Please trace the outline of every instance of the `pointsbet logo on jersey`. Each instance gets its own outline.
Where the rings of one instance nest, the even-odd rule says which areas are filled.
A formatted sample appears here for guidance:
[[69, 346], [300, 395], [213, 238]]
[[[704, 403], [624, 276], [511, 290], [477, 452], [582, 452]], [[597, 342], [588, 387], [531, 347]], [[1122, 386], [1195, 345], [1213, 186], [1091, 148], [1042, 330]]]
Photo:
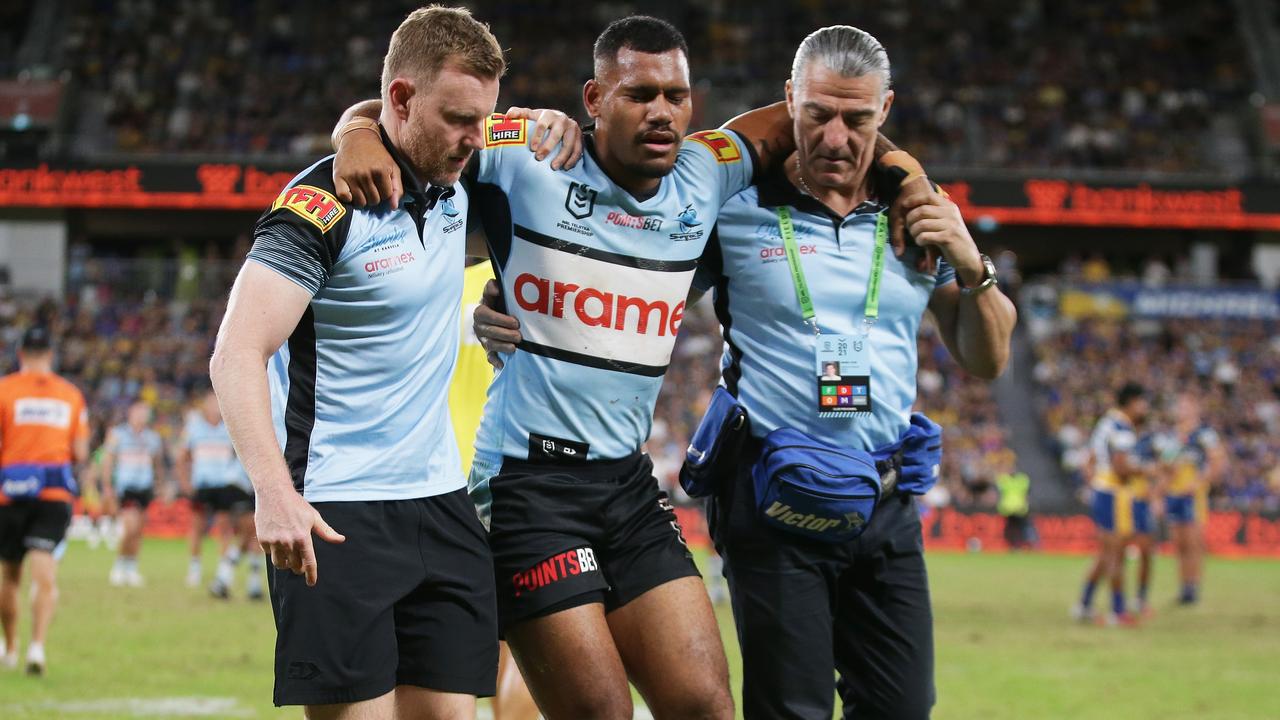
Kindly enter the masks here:
[[273, 202], [272, 211], [283, 208], [293, 212], [318, 228], [323, 232], [327, 232], [339, 221], [346, 211], [345, 207], [334, 196], [322, 189], [306, 185], [297, 185], [287, 189]]
[[652, 332], [658, 336], [676, 336], [682, 319], [685, 304], [682, 300], [672, 307], [668, 302], [609, 292], [573, 283], [549, 279], [526, 272], [517, 277], [514, 284], [514, 295], [517, 303], [523, 310], [562, 319], [569, 314], [584, 325], [646, 335]]
[[485, 147], [494, 147], [512, 145], [521, 145], [525, 143], [526, 120], [522, 119], [511, 119], [502, 114], [495, 114], [488, 116], [485, 125]]

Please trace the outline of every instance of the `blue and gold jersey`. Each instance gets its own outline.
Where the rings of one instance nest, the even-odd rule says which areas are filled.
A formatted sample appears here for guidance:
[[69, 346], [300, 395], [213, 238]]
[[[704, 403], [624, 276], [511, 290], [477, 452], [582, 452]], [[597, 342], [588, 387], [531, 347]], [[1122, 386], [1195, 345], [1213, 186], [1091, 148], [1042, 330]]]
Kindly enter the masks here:
[[1201, 426], [1187, 435], [1179, 437], [1171, 453], [1174, 457], [1174, 477], [1169, 489], [1169, 495], [1189, 495], [1201, 488], [1204, 474], [1207, 470], [1210, 450], [1218, 446], [1220, 441], [1216, 432], [1208, 426]]
[[1094, 489], [1112, 491], [1127, 484], [1128, 478], [1120, 478], [1113, 469], [1114, 456], [1121, 453], [1132, 453], [1136, 450], [1138, 438], [1133, 425], [1123, 413], [1113, 408], [1098, 420], [1090, 439], [1090, 449], [1093, 457], [1094, 469], [1091, 485]]

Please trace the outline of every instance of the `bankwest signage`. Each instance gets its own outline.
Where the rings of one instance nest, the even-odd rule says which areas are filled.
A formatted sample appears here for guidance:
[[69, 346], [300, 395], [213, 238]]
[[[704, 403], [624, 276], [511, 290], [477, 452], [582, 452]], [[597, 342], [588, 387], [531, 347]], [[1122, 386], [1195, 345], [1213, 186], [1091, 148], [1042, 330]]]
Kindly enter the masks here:
[[46, 164], [25, 168], [0, 168], [0, 207], [105, 208], [138, 208], [216, 210], [265, 210], [304, 165], [291, 169], [257, 167], [253, 164], [222, 163], [162, 164], [157, 163], [102, 166], [53, 166]]
[[[961, 178], [940, 178], [969, 221], [990, 220], [1003, 224], [1254, 230], [1280, 230], [1280, 185], [1112, 185], [1047, 178], [1020, 180], [965, 181]], [[0, 168], [0, 207], [137, 208], [255, 210], [266, 208], [294, 175], [309, 163], [302, 161], [289, 166], [273, 165], [269, 167], [247, 163], [173, 163], [150, 162], [95, 166], [79, 164]]]
[[1187, 186], [1139, 184], [1129, 185], [1111, 185], [1046, 178], [1038, 179], [971, 182], [960, 180], [942, 183], [969, 221], [987, 219], [1010, 225], [1059, 225], [1123, 227], [1249, 230], [1280, 230], [1280, 185]]

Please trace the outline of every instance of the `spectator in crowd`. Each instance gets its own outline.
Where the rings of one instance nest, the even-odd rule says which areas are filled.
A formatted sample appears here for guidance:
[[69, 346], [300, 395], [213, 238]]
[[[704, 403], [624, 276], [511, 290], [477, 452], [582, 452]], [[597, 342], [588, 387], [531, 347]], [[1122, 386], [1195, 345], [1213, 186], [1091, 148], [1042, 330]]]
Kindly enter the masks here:
[[[1132, 2], [1021, 0], [989, 0], [977, 11], [971, 2], [900, 0], [864, 7], [828, 0], [768, 4], [693, 4], [655, 0], [645, 8], [672, 21], [685, 32], [702, 81], [693, 128], [707, 128], [742, 111], [777, 100], [778, 68], [786, 66], [799, 39], [811, 29], [837, 20], [860, 26], [877, 36], [898, 60], [898, 100], [884, 132], [929, 167], [1068, 168], [1131, 168], [1175, 172], [1237, 173], [1252, 157], [1239, 119], [1254, 85], [1231, 3]], [[389, 33], [419, 0], [312, 3], [304, 14], [285, 2], [181, 3], [136, 0], [80, 4], [63, 19], [61, 46], [49, 48], [81, 91], [75, 136], [86, 139], [100, 126], [99, 150], [135, 152], [276, 153], [303, 155], [328, 152], [328, 119], [338, 115], [354, 96], [370, 96]], [[532, 107], [576, 107], [590, 68], [590, 38], [622, 12], [616, 4], [585, 5], [537, 0], [516, 4], [482, 0], [470, 4], [499, 37], [508, 38], [513, 66], [499, 104]]]

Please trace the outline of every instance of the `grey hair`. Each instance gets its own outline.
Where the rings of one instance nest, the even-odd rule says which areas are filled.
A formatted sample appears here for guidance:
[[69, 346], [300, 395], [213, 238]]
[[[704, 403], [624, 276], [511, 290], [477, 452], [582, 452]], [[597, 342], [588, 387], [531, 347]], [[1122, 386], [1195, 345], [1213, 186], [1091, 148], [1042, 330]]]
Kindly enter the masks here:
[[811, 63], [819, 62], [842, 77], [851, 78], [876, 73], [882, 76], [882, 94], [888, 91], [891, 85], [890, 65], [886, 51], [879, 41], [872, 35], [855, 27], [844, 25], [833, 25], [816, 30], [804, 39], [797, 50], [793, 63], [791, 77], [793, 85], [800, 86], [805, 72]]

